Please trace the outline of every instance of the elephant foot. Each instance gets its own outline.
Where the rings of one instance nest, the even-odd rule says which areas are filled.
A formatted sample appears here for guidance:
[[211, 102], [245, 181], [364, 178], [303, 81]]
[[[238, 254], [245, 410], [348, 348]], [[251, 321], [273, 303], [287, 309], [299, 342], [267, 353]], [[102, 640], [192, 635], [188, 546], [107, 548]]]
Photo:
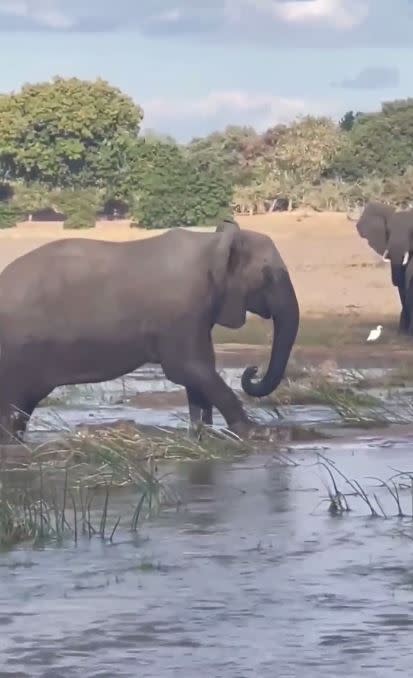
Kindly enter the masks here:
[[230, 429], [243, 440], [247, 441], [271, 441], [274, 430], [269, 427], [248, 422], [238, 422], [235, 424], [231, 425]]
[[193, 440], [198, 441], [202, 440], [202, 435], [204, 428], [204, 426], [202, 422], [198, 422], [196, 423], [190, 423], [188, 427], [188, 437]]

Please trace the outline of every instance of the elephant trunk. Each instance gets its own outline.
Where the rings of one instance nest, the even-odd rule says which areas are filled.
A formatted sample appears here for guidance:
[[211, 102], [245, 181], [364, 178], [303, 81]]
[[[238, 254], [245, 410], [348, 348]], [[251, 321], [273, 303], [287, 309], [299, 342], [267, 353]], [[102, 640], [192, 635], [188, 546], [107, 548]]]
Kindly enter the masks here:
[[400, 288], [404, 288], [405, 284], [405, 266], [399, 264], [395, 264], [391, 263], [391, 276], [393, 285]]
[[287, 271], [282, 271], [282, 280], [278, 279], [276, 284], [272, 283], [269, 289], [271, 296], [269, 303], [273, 324], [273, 336], [271, 354], [267, 370], [262, 379], [256, 382], [251, 381], [257, 372], [257, 367], [248, 367], [244, 370], [241, 381], [242, 388], [246, 394], [255, 397], [265, 397], [272, 393], [278, 386], [283, 378], [290, 354], [296, 338], [299, 326], [299, 307], [296, 295], [289, 275]]
[[408, 242], [404, 241], [400, 243], [391, 243], [385, 251], [383, 258], [387, 261], [391, 262], [392, 267], [405, 267], [410, 259], [410, 248]]

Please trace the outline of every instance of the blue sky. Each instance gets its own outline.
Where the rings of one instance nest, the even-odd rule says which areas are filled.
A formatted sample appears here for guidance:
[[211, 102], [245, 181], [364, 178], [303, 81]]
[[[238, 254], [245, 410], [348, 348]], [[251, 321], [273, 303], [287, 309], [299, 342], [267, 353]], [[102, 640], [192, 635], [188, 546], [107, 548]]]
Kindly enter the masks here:
[[57, 75], [87, 78], [103, 77], [129, 94], [144, 108], [144, 125], [184, 141], [230, 124], [250, 124], [259, 129], [308, 113], [339, 117], [347, 110], [375, 110], [383, 100], [413, 96], [413, 0], [207, 0], [13, 0], [0, 0], [0, 91], [17, 90], [24, 82], [45, 80]]

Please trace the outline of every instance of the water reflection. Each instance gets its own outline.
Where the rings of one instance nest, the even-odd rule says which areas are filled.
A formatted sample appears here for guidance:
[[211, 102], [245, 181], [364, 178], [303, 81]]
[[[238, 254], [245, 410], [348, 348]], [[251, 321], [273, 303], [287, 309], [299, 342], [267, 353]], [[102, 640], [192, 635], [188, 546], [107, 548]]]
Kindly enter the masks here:
[[[396, 674], [410, 675], [410, 634], [413, 621], [413, 598], [410, 540], [399, 536], [399, 529], [409, 531], [411, 522], [391, 518], [391, 503], [382, 490], [377, 490], [389, 516], [388, 520], [370, 519], [366, 507], [352, 501], [353, 512], [339, 519], [330, 515], [319, 501], [326, 494], [318, 471], [308, 463], [305, 467], [282, 467], [265, 454], [237, 463], [210, 462], [181, 465], [173, 481], [184, 502], [179, 512], [172, 507], [146, 525], [135, 539], [123, 524], [112, 547], [98, 539], [81, 538], [76, 548], [70, 542], [59, 548], [31, 549], [25, 546], [0, 556], [0, 666], [2, 675], [39, 676], [213, 676], [244, 677], [305, 676], [309, 678], [368, 675], [383, 678]], [[370, 439], [352, 441], [358, 454], [350, 454], [346, 443], [332, 444], [328, 453], [351, 477], [388, 474], [390, 464], [405, 469], [410, 463], [410, 443], [391, 449], [373, 446]], [[136, 498], [121, 490], [112, 501], [110, 520], [133, 505]], [[401, 498], [409, 506], [408, 495]]]

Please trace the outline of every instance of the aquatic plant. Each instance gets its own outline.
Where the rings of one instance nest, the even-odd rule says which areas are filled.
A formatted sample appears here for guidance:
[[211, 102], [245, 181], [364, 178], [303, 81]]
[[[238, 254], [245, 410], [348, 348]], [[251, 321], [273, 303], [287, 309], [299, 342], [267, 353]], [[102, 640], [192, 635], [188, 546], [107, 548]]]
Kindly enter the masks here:
[[[15, 491], [8, 481], [12, 464], [8, 464], [8, 471], [4, 472], [0, 486], [0, 547], [8, 547], [25, 540], [30, 540], [35, 543], [45, 540], [59, 541], [68, 536], [77, 541], [79, 534], [112, 539], [121, 521], [126, 516], [118, 516], [113, 526], [108, 525], [108, 511], [112, 494], [115, 489], [126, 487], [135, 492], [136, 503], [127, 519], [132, 530], [136, 531], [141, 520], [152, 515], [166, 505], [179, 506], [180, 499], [166, 481], [167, 475], [158, 475], [158, 460], [188, 460], [213, 459], [245, 453], [248, 449], [238, 438], [229, 432], [203, 428], [192, 439], [181, 433], [155, 428], [146, 432], [128, 424], [118, 427], [72, 431], [61, 424], [64, 433], [54, 441], [49, 441], [34, 447], [25, 446], [28, 458], [20, 471], [31, 473], [37, 480], [36, 490]], [[99, 496], [100, 508], [94, 508], [95, 523], [91, 520], [92, 505]]]
[[[109, 526], [109, 508], [111, 495], [115, 487], [110, 481], [103, 486], [103, 493], [78, 477], [75, 467], [66, 466], [61, 473], [51, 467], [46, 468], [40, 463], [34, 482], [31, 486], [22, 490], [7, 481], [7, 473], [3, 474], [0, 492], [0, 548], [8, 548], [25, 541], [29, 541], [35, 545], [52, 541], [58, 542], [70, 537], [76, 544], [80, 536], [92, 537], [97, 536], [104, 540], [112, 541], [122, 519], [127, 519], [127, 516], [117, 516], [115, 521]], [[162, 502], [162, 483], [148, 475], [146, 485], [136, 489], [136, 506], [132, 508], [129, 520], [131, 530], [135, 531], [145, 510], [149, 516], [159, 509]], [[99, 508], [92, 507], [97, 497], [101, 499]], [[164, 491], [165, 497], [169, 495]]]
[[[331, 484], [327, 487], [329, 508], [329, 512], [335, 515], [350, 512], [351, 508], [348, 500], [351, 496], [360, 499], [368, 508], [371, 516], [375, 518], [381, 517], [385, 519], [392, 517], [390, 513], [385, 511], [383, 504], [374, 490], [371, 496], [358, 480], [348, 478], [331, 459], [318, 452], [316, 464], [326, 470]], [[379, 488], [385, 488], [392, 499], [396, 507], [395, 517], [401, 518], [408, 517], [413, 519], [413, 472], [402, 471], [394, 469], [394, 473], [388, 478], [384, 480], [377, 477], [369, 477], [365, 479], [377, 481]], [[400, 494], [402, 490], [407, 490], [410, 497], [410, 512], [403, 508]], [[352, 490], [347, 493], [339, 488], [339, 478]]]

